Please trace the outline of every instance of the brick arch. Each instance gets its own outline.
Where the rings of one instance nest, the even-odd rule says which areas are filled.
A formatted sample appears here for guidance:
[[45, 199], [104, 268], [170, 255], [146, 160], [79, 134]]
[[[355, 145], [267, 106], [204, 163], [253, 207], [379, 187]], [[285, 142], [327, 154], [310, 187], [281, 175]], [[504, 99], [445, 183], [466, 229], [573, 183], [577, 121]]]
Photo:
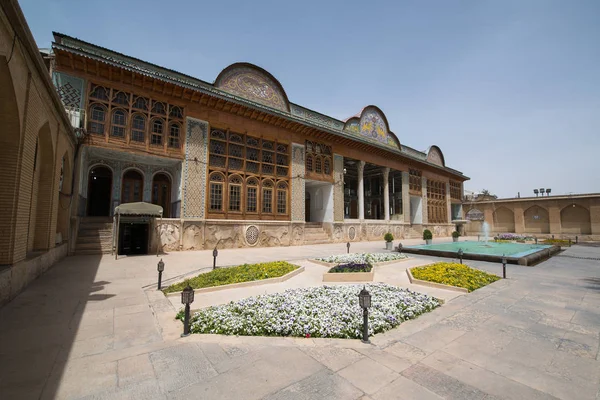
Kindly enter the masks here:
[[494, 230], [497, 232], [515, 233], [515, 229], [514, 212], [506, 207], [499, 207], [494, 211], [493, 216], [493, 222]]
[[2, 157], [0, 157], [0, 173], [2, 177], [2, 194], [0, 198], [0, 210], [4, 210], [0, 214], [0, 225], [7, 228], [0, 243], [0, 264], [13, 264], [14, 245], [16, 232], [16, 197], [18, 181], [19, 162], [21, 134], [18, 105], [11, 75], [5, 56], [0, 56], [0, 125], [2, 132], [0, 136], [0, 145], [2, 149]]
[[549, 215], [548, 211], [544, 208], [536, 205], [530, 207], [524, 211], [524, 228], [526, 233], [538, 233], [542, 234], [546, 233], [550, 233], [550, 228]]
[[562, 209], [560, 214], [561, 222], [561, 232], [568, 234], [591, 234], [591, 222], [590, 213], [588, 209], [574, 203], [567, 206]]
[[35, 221], [34, 226], [30, 228], [30, 236], [33, 235], [32, 250], [46, 250], [53, 246], [54, 238], [50, 230], [52, 219], [52, 207], [53, 199], [59, 196], [53, 190], [55, 174], [54, 175], [55, 168], [53, 146], [50, 126], [47, 122], [42, 125], [39, 131], [37, 139], [37, 154], [34, 171], [33, 200], [31, 210], [32, 221]]

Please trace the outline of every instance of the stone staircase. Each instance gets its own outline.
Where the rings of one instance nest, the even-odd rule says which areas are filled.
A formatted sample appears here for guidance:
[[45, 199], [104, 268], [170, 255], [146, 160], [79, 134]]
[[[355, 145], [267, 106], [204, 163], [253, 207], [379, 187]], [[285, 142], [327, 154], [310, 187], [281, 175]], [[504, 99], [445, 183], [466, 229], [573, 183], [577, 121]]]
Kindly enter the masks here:
[[326, 232], [323, 230], [322, 223], [307, 222], [305, 225], [304, 240], [304, 244], [320, 244], [331, 243], [331, 240]]
[[82, 217], [80, 220], [77, 240], [75, 254], [85, 255], [94, 254], [110, 254], [112, 250], [112, 238], [113, 222], [112, 217]]
[[422, 239], [423, 235], [423, 229], [422, 225], [412, 225], [410, 228], [409, 235], [408, 239]]

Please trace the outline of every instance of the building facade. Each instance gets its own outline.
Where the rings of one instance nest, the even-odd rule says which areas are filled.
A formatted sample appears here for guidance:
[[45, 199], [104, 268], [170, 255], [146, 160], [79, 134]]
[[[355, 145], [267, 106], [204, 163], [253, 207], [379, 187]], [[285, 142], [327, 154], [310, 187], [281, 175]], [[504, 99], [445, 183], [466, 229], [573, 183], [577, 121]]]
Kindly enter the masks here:
[[[76, 124], [85, 130], [84, 144], [78, 163], [78, 200], [74, 214], [79, 232], [73, 232], [75, 247], [71, 250], [107, 250], [107, 245], [91, 244], [81, 239], [81, 231], [89, 232], [91, 224], [101, 220], [109, 223], [115, 206], [122, 203], [141, 201], [162, 205], [164, 212], [163, 221], [148, 222], [148, 249], [158, 245], [163, 251], [254, 246], [272, 246], [382, 239], [387, 231], [399, 238], [420, 237], [427, 227], [437, 236], [448, 236], [455, 227], [452, 221], [462, 219], [462, 189], [467, 176], [447, 166], [441, 148], [432, 145], [425, 153], [403, 145], [391, 130], [384, 113], [376, 106], [367, 106], [358, 114], [343, 122], [290, 102], [281, 84], [269, 72], [251, 64], [237, 63], [225, 68], [211, 84], [62, 34], [54, 33], [52, 76], [58, 93]], [[137, 237], [143, 232], [133, 225], [121, 237]]]
[[0, 171], [3, 181], [3, 189], [0, 195], [0, 306], [12, 299], [32, 281], [44, 272], [57, 260], [67, 255], [69, 234], [71, 229], [70, 206], [73, 200], [73, 167], [78, 145], [78, 140], [48, 74], [47, 68], [16, 1], [2, 1], [0, 9], [0, 145], [3, 153], [0, 159]]
[[463, 205], [466, 218], [469, 222], [465, 226], [466, 232], [471, 235], [478, 235], [482, 230], [483, 223], [488, 222], [491, 233], [515, 233], [541, 237], [551, 237], [575, 240], [575, 236], [582, 241], [600, 240], [600, 194], [581, 194], [519, 198], [499, 199], [491, 199], [468, 202]]

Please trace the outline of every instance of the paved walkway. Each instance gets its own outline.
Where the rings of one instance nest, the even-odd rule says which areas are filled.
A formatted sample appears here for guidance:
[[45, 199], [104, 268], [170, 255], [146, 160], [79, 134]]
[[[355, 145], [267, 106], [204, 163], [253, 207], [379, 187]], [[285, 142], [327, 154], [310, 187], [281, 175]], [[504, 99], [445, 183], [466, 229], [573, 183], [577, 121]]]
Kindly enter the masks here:
[[[574, 247], [536, 267], [508, 266], [509, 278], [449, 301], [443, 307], [373, 338], [371, 346], [353, 340], [243, 337], [196, 335], [180, 339], [181, 324], [173, 320], [174, 306], [152, 287], [156, 282], [156, 257], [149, 256], [115, 259], [89, 256], [69, 257], [61, 262], [0, 311], [0, 397], [10, 399], [75, 399], [79, 398], [122, 399], [202, 398], [207, 399], [492, 399], [596, 399], [600, 380], [598, 355], [600, 323], [600, 271], [600, 248]], [[220, 250], [219, 265], [280, 259], [297, 260], [344, 252], [344, 244], [261, 249]], [[173, 253], [164, 257], [166, 265], [165, 279], [175, 279], [213, 265], [209, 251]], [[381, 251], [382, 242], [354, 243], [351, 251]], [[467, 261], [470, 265], [500, 274], [500, 265]], [[419, 257], [410, 262], [425, 263], [432, 258]]]

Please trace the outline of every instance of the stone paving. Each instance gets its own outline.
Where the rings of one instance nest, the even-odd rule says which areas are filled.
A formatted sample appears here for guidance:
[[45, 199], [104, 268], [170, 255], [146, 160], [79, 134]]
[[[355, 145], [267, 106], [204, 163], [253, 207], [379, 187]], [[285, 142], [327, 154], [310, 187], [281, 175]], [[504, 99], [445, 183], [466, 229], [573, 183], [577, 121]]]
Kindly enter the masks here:
[[[439, 292], [447, 301], [444, 306], [388, 332], [373, 337], [370, 345], [356, 340], [247, 337], [197, 335], [180, 339], [181, 325], [172, 319], [176, 308], [156, 289], [156, 257], [149, 256], [115, 259], [89, 256], [68, 257], [42, 276], [12, 302], [0, 310], [0, 399], [175, 399], [192, 398], [215, 399], [519, 399], [597, 399], [600, 380], [600, 363], [598, 359], [600, 323], [600, 260], [600, 248], [576, 246], [535, 267], [508, 266], [508, 278], [466, 295]], [[283, 248], [220, 250], [220, 265], [280, 259], [298, 260], [345, 251], [340, 244]], [[213, 265], [209, 251], [165, 254], [165, 279], [176, 280]], [[382, 242], [353, 243], [352, 251], [381, 251]], [[501, 275], [501, 265], [467, 261], [469, 265]], [[434, 258], [418, 257], [409, 263], [425, 263]], [[394, 284], [405, 286], [400, 274]], [[388, 271], [390, 280], [397, 274]]]

